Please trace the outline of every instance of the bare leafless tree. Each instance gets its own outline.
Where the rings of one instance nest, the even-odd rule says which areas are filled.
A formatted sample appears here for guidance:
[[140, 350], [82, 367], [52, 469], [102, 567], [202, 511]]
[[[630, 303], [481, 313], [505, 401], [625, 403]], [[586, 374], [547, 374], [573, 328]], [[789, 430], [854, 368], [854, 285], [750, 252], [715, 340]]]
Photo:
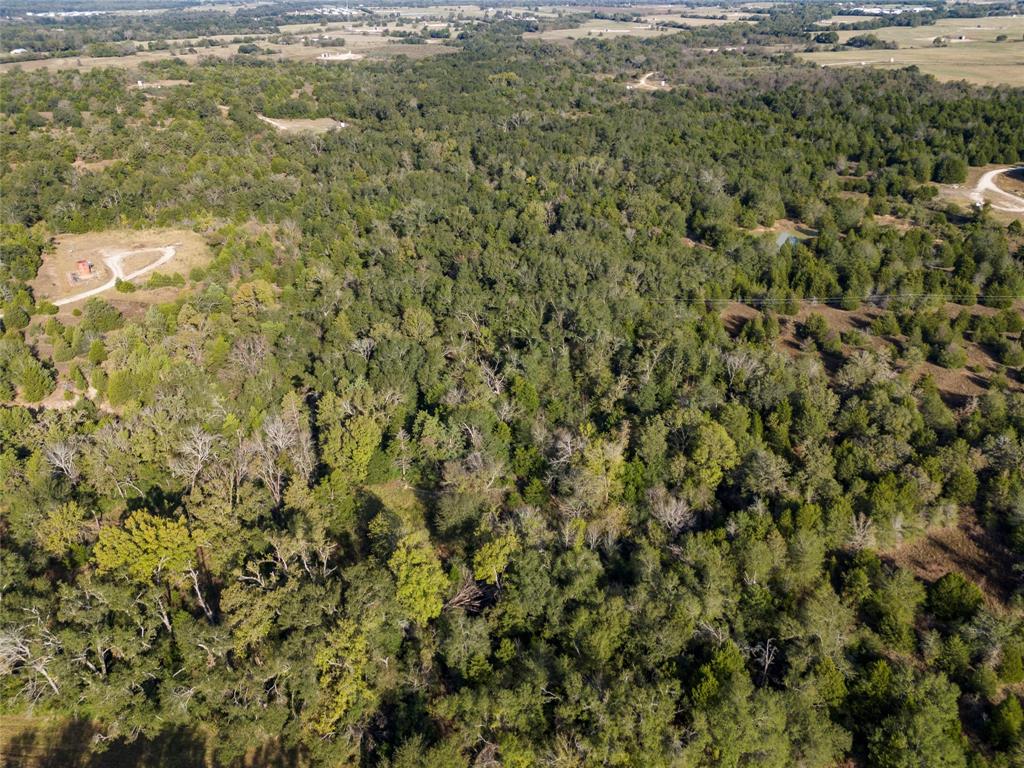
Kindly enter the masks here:
[[733, 388], [739, 378], [745, 379], [757, 373], [761, 368], [761, 364], [752, 354], [745, 350], [738, 349], [726, 353], [723, 357], [723, 363], [728, 380], [729, 387]]
[[262, 368], [269, 351], [269, 344], [265, 337], [256, 333], [238, 338], [233, 345], [230, 357], [231, 363], [242, 370], [251, 377], [256, 375]]
[[853, 518], [850, 536], [848, 539], [848, 546], [854, 550], [860, 550], [874, 545], [876, 540], [874, 522], [864, 514], [856, 513]]
[[687, 501], [670, 493], [662, 486], [656, 486], [648, 491], [648, 502], [652, 515], [674, 535], [693, 526], [697, 516]]
[[498, 373], [496, 369], [488, 363], [480, 362], [480, 368], [487, 386], [493, 395], [498, 396], [502, 394], [505, 386], [504, 377]]
[[407, 474], [412, 465], [411, 443], [410, 436], [404, 428], [401, 428], [396, 435], [396, 454], [395, 462], [396, 468], [400, 471], [403, 481], [407, 479]]
[[460, 578], [459, 585], [453, 597], [446, 602], [444, 606], [446, 610], [458, 608], [471, 612], [479, 608], [483, 595], [482, 591], [476, 582], [468, 568], [462, 567], [460, 571]]
[[253, 462], [253, 469], [256, 476], [270, 492], [276, 504], [280, 504], [283, 494], [285, 475], [284, 469], [279, 461], [279, 452], [267, 438], [265, 434], [259, 434], [249, 442]]
[[59, 639], [43, 626], [41, 618], [36, 614], [36, 622], [18, 627], [11, 627], [0, 630], [0, 677], [21, 673], [22, 682], [21, 695], [32, 704], [44, 696], [47, 686], [55, 695], [61, 692], [57, 681], [49, 670], [50, 665], [57, 657], [61, 648]]
[[369, 360], [377, 344], [373, 338], [369, 337], [360, 337], [353, 341], [351, 345], [351, 348], [363, 357], [367, 361]]
[[43, 449], [45, 459], [59, 472], [65, 475], [70, 481], [75, 482], [80, 475], [78, 464], [80, 441], [76, 437], [49, 443]]
[[208, 620], [213, 620], [214, 616], [213, 612], [205, 599], [200, 585], [199, 572], [194, 568], [189, 568], [187, 574], [191, 582], [198, 601]]
[[194, 490], [197, 482], [204, 469], [208, 466], [215, 457], [220, 438], [207, 432], [199, 426], [193, 426], [188, 429], [178, 445], [176, 453], [171, 462], [171, 471], [176, 476], [185, 478], [189, 485], [190, 492]]

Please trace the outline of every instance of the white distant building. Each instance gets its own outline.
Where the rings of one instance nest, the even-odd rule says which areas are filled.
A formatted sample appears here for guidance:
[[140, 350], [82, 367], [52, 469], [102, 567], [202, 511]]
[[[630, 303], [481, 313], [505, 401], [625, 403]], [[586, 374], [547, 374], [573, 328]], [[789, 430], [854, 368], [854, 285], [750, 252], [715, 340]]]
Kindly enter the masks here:
[[110, 11], [96, 10], [93, 11], [56, 11], [34, 12], [25, 12], [26, 17], [53, 18], [73, 18], [106, 15]]
[[287, 14], [293, 16], [324, 15], [322, 16], [341, 16], [346, 17], [359, 15], [364, 13], [364, 11], [345, 7], [333, 7], [327, 6], [298, 11], [292, 11]]
[[335, 61], [358, 60], [363, 58], [363, 54], [356, 54], [349, 51], [345, 53], [335, 53], [325, 52], [320, 54], [318, 58], [319, 60], [328, 61]]
[[866, 15], [874, 15], [878, 16], [889, 15], [900, 15], [904, 13], [920, 13], [932, 10], [930, 7], [882, 7], [855, 7], [851, 9], [854, 12]]

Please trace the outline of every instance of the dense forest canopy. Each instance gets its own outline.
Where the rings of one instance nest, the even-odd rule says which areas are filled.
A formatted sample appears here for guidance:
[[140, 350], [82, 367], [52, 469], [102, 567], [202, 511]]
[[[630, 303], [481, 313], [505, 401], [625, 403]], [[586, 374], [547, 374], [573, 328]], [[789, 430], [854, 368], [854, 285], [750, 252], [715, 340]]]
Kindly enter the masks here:
[[[462, 30], [455, 55], [322, 66], [249, 57], [147, 65], [142, 77], [178, 84], [147, 92], [127, 70], [9, 70], [0, 77], [0, 324], [0, 705], [8, 716], [55, 716], [87, 733], [81, 765], [127, 749], [144, 765], [589, 766], [1015, 766], [1024, 759], [1024, 581], [1024, 235], [1019, 221], [943, 202], [937, 184], [964, 182], [970, 166], [1020, 163], [1024, 154], [1024, 89], [942, 85], [916, 71], [817, 69], [771, 49], [718, 50], [734, 38], [775, 40], [776, 16], [748, 33], [732, 25], [645, 39], [591, 39], [570, 47], [523, 40], [524, 23], [502, 20]], [[40, 292], [36, 273], [68, 235], [174, 227], [202, 235], [206, 261], [60, 308]], [[326, 133], [279, 130], [266, 119], [344, 121]], [[673, 85], [655, 94], [625, 87], [650, 71]]]

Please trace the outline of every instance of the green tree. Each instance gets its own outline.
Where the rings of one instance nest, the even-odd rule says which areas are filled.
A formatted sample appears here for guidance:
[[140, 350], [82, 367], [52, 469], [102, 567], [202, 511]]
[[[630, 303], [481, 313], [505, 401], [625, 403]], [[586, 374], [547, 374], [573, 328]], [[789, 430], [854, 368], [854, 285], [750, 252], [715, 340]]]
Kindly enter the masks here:
[[1024, 712], [1016, 695], [1011, 693], [994, 708], [989, 728], [991, 740], [998, 748], [1006, 749], [1018, 743], [1024, 730]]
[[972, 618], [982, 604], [983, 596], [980, 589], [957, 571], [951, 571], [932, 584], [928, 589], [927, 607], [939, 620], [953, 622], [963, 622]]
[[421, 626], [440, 615], [443, 605], [443, 595], [448, 586], [448, 581], [442, 569], [440, 560], [434, 552], [425, 533], [409, 534], [403, 538], [389, 560], [389, 565], [397, 580], [397, 600], [410, 618]]
[[483, 544], [474, 556], [474, 577], [492, 584], [498, 584], [500, 576], [507, 567], [512, 556], [518, 548], [519, 544], [517, 536], [513, 531]]
[[966, 179], [967, 171], [967, 163], [962, 156], [948, 154], [939, 158], [935, 165], [933, 175], [933, 180], [940, 183], [953, 184], [963, 183]]
[[37, 360], [29, 354], [24, 354], [18, 362], [15, 369], [15, 380], [20, 388], [22, 397], [28, 402], [32, 403], [41, 401], [55, 389], [55, 381], [53, 375]]
[[139, 510], [131, 514], [122, 526], [109, 526], [101, 529], [93, 555], [100, 573], [123, 573], [135, 581], [145, 582], [167, 578], [173, 581], [178, 580], [195, 562], [197, 544], [183, 517], [172, 520], [153, 515], [145, 511]]
[[61, 557], [68, 553], [73, 546], [85, 540], [84, 532], [85, 512], [74, 500], [57, 505], [48, 512], [36, 530], [36, 535], [40, 545], [46, 552], [54, 556]]

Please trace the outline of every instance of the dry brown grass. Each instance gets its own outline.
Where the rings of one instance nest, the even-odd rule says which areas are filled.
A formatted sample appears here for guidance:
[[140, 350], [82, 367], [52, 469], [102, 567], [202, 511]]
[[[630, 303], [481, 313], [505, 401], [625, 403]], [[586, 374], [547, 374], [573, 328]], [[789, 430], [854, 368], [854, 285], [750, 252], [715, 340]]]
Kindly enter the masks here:
[[889, 562], [912, 572], [924, 581], [931, 583], [952, 571], [958, 571], [980, 587], [989, 607], [999, 609], [1006, 603], [1020, 585], [1013, 569], [1016, 559], [1011, 551], [985, 529], [972, 511], [964, 511], [957, 526], [932, 530], [920, 539], [905, 543], [879, 553]]
[[[982, 395], [988, 390], [992, 378], [1005, 372], [1005, 368], [982, 347], [965, 339], [962, 345], [967, 355], [969, 367], [957, 369], [945, 368], [927, 361], [910, 366], [897, 366], [913, 383], [926, 376], [931, 376], [944, 400], [954, 406], [962, 405], [971, 398]], [[855, 310], [848, 311], [832, 306], [807, 302], [800, 305], [795, 316], [779, 316], [780, 332], [774, 348], [795, 358], [808, 352], [806, 342], [797, 336], [798, 326], [812, 314], [818, 314], [824, 318], [829, 328], [839, 335], [853, 330], [865, 333], [866, 345], [878, 352], [883, 352], [893, 347], [893, 341], [902, 341], [902, 336], [892, 340], [871, 334], [870, 327], [873, 320], [885, 313], [881, 308], [870, 305], [863, 305]], [[760, 309], [738, 302], [730, 302], [721, 309], [720, 316], [727, 331], [735, 337], [746, 322], [759, 314]], [[969, 308], [949, 302], [944, 309], [951, 318], [966, 310], [972, 316], [990, 316], [997, 313], [995, 309], [978, 305]], [[1012, 390], [1023, 391], [1024, 384], [1010, 376], [1007, 385]], [[1018, 302], [1016, 309], [1024, 312], [1024, 302]], [[848, 353], [852, 350], [844, 345], [844, 351]]]
[[1018, 195], [1024, 198], [1024, 167], [1020, 168], [1016, 168], [996, 177], [995, 184], [1001, 189], [1009, 193]]
[[587, 20], [579, 26], [571, 28], [550, 29], [539, 32], [531, 32], [523, 35], [525, 40], [538, 39], [552, 42], [565, 43], [570, 43], [580, 39], [595, 38], [638, 37], [656, 37], [678, 31], [654, 28], [649, 24], [641, 24], [600, 19]]
[[105, 159], [90, 161], [86, 161], [79, 158], [73, 163], [73, 167], [81, 171], [97, 172], [105, 169], [115, 163], [116, 159]]
[[1024, 86], [1024, 44], [1018, 35], [1017, 40], [998, 43], [983, 41], [957, 43], [944, 47], [931, 47], [930, 41], [926, 47], [909, 47], [892, 50], [857, 50], [797, 52], [800, 57], [823, 66], [866, 67], [897, 69], [913, 66], [943, 82], [964, 80], [973, 84]]
[[[156, 249], [175, 244], [175, 258], [153, 271], [164, 274], [178, 273], [186, 277], [192, 268], [206, 263], [210, 256], [206, 241], [199, 235], [189, 230], [177, 229], [140, 230], [123, 230], [61, 235], [54, 238], [51, 249], [44, 255], [42, 266], [31, 284], [35, 297], [55, 301], [101, 285], [110, 279], [111, 273], [103, 262], [105, 256], [117, 251], [153, 250], [127, 257], [124, 266], [126, 274], [158, 259], [160, 253]], [[76, 272], [76, 263], [80, 258], [93, 262], [95, 276], [87, 281], [75, 282], [68, 276]], [[152, 302], [155, 295], [161, 295], [171, 291], [171, 298], [178, 289], [164, 288], [158, 292], [141, 290], [126, 296], [127, 300], [138, 303]], [[70, 313], [76, 304], [62, 306], [62, 313]], [[137, 282], [144, 284], [150, 275], [139, 277]], [[112, 289], [104, 294], [104, 298], [109, 298], [115, 293]]]

